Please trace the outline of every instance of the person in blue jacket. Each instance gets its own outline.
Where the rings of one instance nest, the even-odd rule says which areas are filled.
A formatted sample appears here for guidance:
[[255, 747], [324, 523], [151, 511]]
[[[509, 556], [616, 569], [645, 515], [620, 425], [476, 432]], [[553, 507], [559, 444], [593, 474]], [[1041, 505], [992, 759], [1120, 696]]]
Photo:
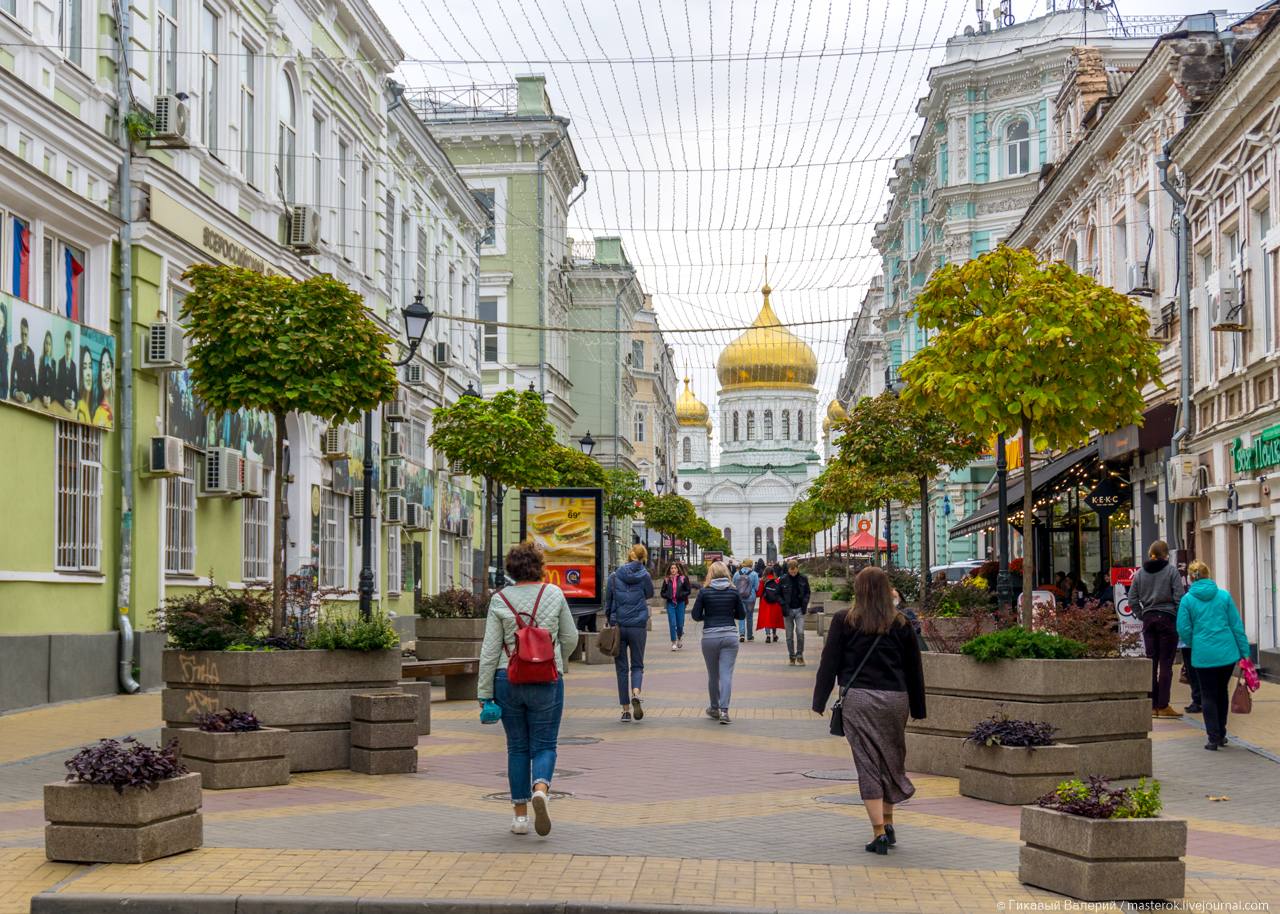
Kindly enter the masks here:
[[1188, 574], [1192, 584], [1180, 601], [1177, 616], [1177, 634], [1190, 649], [1192, 666], [1200, 684], [1204, 722], [1209, 741], [1204, 748], [1213, 751], [1227, 744], [1226, 723], [1229, 706], [1229, 686], [1235, 666], [1242, 659], [1249, 658], [1249, 644], [1236, 606], [1229, 592], [1219, 588], [1210, 577], [1210, 567], [1199, 561], [1190, 563]]
[[642, 719], [644, 714], [641, 697], [649, 608], [646, 600], [654, 596], [652, 579], [647, 568], [647, 548], [641, 544], [635, 544], [628, 553], [628, 562], [620, 567], [610, 576], [606, 593], [606, 620], [619, 628], [619, 654], [614, 658], [623, 722]]

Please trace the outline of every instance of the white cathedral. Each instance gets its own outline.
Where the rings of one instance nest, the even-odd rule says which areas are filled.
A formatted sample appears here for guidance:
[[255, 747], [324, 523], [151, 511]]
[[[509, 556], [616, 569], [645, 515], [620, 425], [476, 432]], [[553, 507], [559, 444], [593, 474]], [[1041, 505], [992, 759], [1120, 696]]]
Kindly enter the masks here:
[[800, 499], [823, 466], [817, 450], [820, 438], [829, 447], [826, 433], [831, 421], [844, 413], [835, 400], [822, 420], [817, 419], [817, 388], [818, 362], [813, 349], [780, 323], [769, 302], [770, 286], [763, 286], [763, 305], [754, 323], [723, 350], [717, 362], [722, 437], [718, 466], [711, 466], [710, 441], [713, 427], [708, 408], [690, 391], [688, 378], [675, 407], [680, 436], [677, 444], [680, 491], [729, 542], [731, 555], [741, 559], [780, 557], [783, 526], [790, 506]]

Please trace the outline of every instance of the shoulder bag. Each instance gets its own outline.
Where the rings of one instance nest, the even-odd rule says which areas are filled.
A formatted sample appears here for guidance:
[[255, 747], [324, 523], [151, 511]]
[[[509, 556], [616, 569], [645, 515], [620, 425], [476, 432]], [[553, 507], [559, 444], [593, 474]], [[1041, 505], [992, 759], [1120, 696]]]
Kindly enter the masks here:
[[1230, 714], [1247, 714], [1251, 713], [1252, 700], [1250, 692], [1244, 678], [1244, 671], [1240, 670], [1236, 686], [1230, 702]]
[[[597, 643], [597, 648], [604, 657], [616, 657], [620, 652], [620, 632], [617, 626], [609, 623], [606, 611], [604, 626], [598, 634]], [[608, 584], [611, 591], [615, 585], [615, 577], [611, 575]]]
[[557, 682], [559, 678], [554, 645], [549, 630], [537, 626], [536, 612], [546, 585], [541, 585], [533, 609], [528, 615], [528, 624], [502, 592], [498, 593], [514, 615], [517, 625], [515, 637], [516, 647], [514, 652], [507, 648], [504, 640], [503, 648], [508, 659], [508, 681], [515, 685]]
[[839, 698], [832, 708], [832, 716], [830, 724], [830, 733], [835, 736], [845, 736], [842, 711], [843, 703], [849, 690], [867, 661], [878, 645], [883, 635], [878, 635], [858, 665], [848, 682], [841, 690]]

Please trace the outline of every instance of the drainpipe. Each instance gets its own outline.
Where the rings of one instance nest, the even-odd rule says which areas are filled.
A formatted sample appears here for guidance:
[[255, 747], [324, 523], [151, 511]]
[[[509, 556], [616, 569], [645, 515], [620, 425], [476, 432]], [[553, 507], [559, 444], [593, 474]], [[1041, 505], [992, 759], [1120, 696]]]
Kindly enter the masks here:
[[120, 631], [119, 681], [121, 690], [132, 695], [141, 689], [132, 676], [133, 634], [130, 620], [133, 483], [133, 386], [131, 272], [131, 140], [125, 120], [130, 112], [129, 55], [129, 16], [121, 0], [116, 6], [120, 55], [117, 68], [117, 113], [123, 150], [119, 173], [119, 195], [122, 224], [119, 234], [120, 284], [120, 369], [122, 378], [120, 412], [122, 505], [117, 603], [117, 618]]
[[539, 383], [541, 398], [546, 401], [546, 376], [545, 372], [546, 356], [545, 303], [545, 212], [544, 185], [544, 161], [566, 137], [570, 122], [568, 118], [553, 116], [551, 119], [561, 124], [561, 135], [537, 157], [538, 229], [539, 283], [538, 288], [539, 316]]
[[[1189, 283], [1191, 274], [1190, 265], [1190, 235], [1189, 222], [1186, 215], [1186, 201], [1170, 178], [1168, 172], [1171, 161], [1169, 153], [1172, 139], [1164, 144], [1156, 162], [1160, 183], [1169, 195], [1174, 205], [1178, 242], [1177, 270], [1179, 293], [1180, 351], [1180, 424], [1172, 439], [1171, 451], [1174, 456], [1180, 454], [1181, 442], [1189, 433], [1191, 402], [1190, 373], [1193, 367], [1190, 363], [1191, 341]], [[1168, 485], [1166, 480], [1166, 518], [1168, 523], [1174, 505], [1168, 500]], [[1182, 538], [1180, 529], [1172, 529], [1173, 538], [1181, 544]]]

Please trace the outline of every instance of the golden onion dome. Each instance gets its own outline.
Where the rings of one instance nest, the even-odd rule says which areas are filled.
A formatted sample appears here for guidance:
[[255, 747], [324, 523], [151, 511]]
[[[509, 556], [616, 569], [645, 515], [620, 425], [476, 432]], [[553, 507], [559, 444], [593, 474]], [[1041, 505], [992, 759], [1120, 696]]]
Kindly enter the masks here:
[[812, 348], [780, 323], [769, 302], [770, 287], [766, 284], [762, 290], [764, 298], [763, 306], [751, 327], [739, 336], [722, 351], [717, 363], [717, 374], [722, 390], [757, 388], [789, 388], [812, 389], [818, 373], [818, 362]]
[[822, 428], [825, 436], [833, 426], [847, 416], [846, 412], [840, 404], [838, 399], [833, 399], [829, 405], [826, 417], [823, 419]]
[[689, 385], [689, 378], [684, 378], [685, 390], [677, 400], [675, 410], [677, 421], [680, 425], [710, 425], [709, 410], [691, 391]]

